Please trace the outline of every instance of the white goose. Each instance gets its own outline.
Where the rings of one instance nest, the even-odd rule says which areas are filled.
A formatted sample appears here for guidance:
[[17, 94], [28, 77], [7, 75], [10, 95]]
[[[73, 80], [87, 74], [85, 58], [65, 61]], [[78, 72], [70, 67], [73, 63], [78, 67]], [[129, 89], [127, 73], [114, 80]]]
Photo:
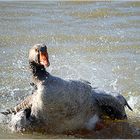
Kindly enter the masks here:
[[12, 130], [16, 131], [20, 131], [24, 129], [26, 130], [30, 129], [37, 130], [42, 129], [48, 132], [59, 133], [66, 131], [80, 129], [82, 128], [93, 129], [98, 122], [102, 117], [102, 116], [106, 115], [113, 119], [126, 119], [127, 117], [124, 106], [128, 106], [132, 110], [122, 95], [118, 94], [115, 97], [97, 89], [92, 88], [88, 82], [82, 81], [77, 81], [69, 80], [67, 81], [57, 77], [53, 76], [46, 71], [45, 67], [47, 67], [50, 65], [46, 45], [42, 44], [36, 44], [30, 49], [29, 54], [29, 60], [30, 68], [32, 72], [32, 80], [34, 84], [37, 88], [32, 95], [28, 96], [22, 103], [18, 105], [13, 109], [7, 111], [2, 114], [8, 114], [12, 112], [16, 112], [12, 117], [10, 125], [12, 126]]

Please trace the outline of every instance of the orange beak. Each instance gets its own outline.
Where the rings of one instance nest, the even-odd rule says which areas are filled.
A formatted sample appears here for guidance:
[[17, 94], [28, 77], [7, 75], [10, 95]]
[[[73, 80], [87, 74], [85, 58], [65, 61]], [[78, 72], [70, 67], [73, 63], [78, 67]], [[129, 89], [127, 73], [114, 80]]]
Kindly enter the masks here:
[[45, 67], [49, 67], [50, 63], [49, 61], [48, 54], [47, 52], [40, 52], [39, 56], [40, 54], [40, 64], [44, 65]]

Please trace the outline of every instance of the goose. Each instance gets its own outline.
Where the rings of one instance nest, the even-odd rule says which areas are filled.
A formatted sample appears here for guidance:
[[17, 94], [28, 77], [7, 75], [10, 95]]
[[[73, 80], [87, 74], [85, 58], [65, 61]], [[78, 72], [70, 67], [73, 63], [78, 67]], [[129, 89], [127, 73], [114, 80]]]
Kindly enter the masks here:
[[102, 120], [103, 116], [107, 116], [113, 119], [128, 119], [125, 110], [125, 106], [132, 110], [128, 104], [125, 98], [119, 93], [115, 94], [110, 94], [96, 88], [92, 87], [90, 83], [86, 81], [82, 80], [65, 80], [61, 78], [51, 75], [46, 69], [50, 64], [47, 50], [47, 46], [44, 44], [35, 44], [29, 51], [29, 62], [30, 68], [32, 75], [32, 83], [36, 87], [32, 95], [29, 96], [17, 106], [2, 113], [6, 115], [14, 112], [11, 119], [11, 125], [15, 132], [22, 129], [20, 128], [24, 128], [24, 130], [33, 129], [35, 130], [42, 129], [47, 132], [57, 133], [61, 133], [67, 131], [71, 131], [79, 129], [88, 129], [90, 130], [95, 128], [96, 124]]

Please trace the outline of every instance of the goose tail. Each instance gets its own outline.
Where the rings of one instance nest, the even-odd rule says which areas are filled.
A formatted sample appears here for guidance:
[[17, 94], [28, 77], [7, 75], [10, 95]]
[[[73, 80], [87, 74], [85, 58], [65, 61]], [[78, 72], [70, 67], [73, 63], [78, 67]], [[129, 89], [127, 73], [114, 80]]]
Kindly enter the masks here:
[[126, 100], [123, 96], [119, 94], [118, 96], [117, 94], [116, 98], [119, 100], [117, 101], [121, 101], [119, 102], [123, 104], [123, 105], [128, 107], [128, 110], [129, 108], [132, 112], [133, 110], [130, 106]]

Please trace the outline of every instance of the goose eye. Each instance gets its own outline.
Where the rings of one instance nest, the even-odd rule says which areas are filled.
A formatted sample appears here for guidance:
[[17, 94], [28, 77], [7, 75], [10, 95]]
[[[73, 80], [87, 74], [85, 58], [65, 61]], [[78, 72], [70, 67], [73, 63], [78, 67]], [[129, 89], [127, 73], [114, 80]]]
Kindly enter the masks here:
[[35, 52], [38, 52], [39, 51], [37, 47], [35, 50]]

